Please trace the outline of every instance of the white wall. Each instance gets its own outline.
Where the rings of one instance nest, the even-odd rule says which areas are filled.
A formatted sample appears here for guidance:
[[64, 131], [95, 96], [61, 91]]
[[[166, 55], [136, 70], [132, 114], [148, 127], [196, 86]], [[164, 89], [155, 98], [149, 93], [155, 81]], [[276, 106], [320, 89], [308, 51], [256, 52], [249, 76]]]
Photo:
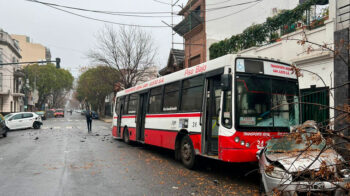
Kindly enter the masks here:
[[[301, 30], [289, 34], [282, 37], [282, 41], [261, 47], [255, 47], [239, 52], [243, 54], [249, 54], [283, 60], [291, 63], [295, 63], [300, 68], [316, 73], [317, 75], [306, 72], [302, 72], [303, 76], [299, 78], [299, 85], [300, 89], [308, 88], [312, 85], [316, 85], [316, 87], [325, 87], [324, 83], [330, 88], [334, 86], [334, 64], [332, 51], [320, 50], [320, 47], [310, 43], [310, 44], [301, 45], [292, 39], [303, 39], [304, 32]], [[307, 39], [311, 42], [319, 44], [329, 43], [333, 43], [334, 37], [335, 24], [332, 19], [327, 21], [325, 26], [320, 28], [309, 31], [305, 31]], [[334, 100], [332, 96], [330, 96], [330, 106], [334, 107]], [[313, 50], [314, 51], [306, 52], [308, 47], [312, 46]], [[330, 109], [330, 117], [333, 117], [334, 111]], [[330, 47], [334, 47], [331, 44]], [[319, 78], [323, 78], [323, 81]]]
[[[207, 51], [211, 44], [220, 40], [231, 37], [233, 35], [240, 34], [245, 29], [253, 24], [259, 24], [265, 22], [267, 17], [273, 16], [272, 8], [277, 8], [278, 10], [287, 9], [291, 9], [295, 8], [298, 4], [299, 0], [265, 0], [257, 3], [253, 3], [224, 9], [213, 10], [213, 8], [216, 8], [233, 5], [243, 3], [248, 1], [244, 0], [226, 1], [221, 0], [206, 0], [206, 7], [207, 10], [206, 15], [206, 25], [207, 47]], [[209, 53], [207, 53], [207, 59], [209, 59]]]

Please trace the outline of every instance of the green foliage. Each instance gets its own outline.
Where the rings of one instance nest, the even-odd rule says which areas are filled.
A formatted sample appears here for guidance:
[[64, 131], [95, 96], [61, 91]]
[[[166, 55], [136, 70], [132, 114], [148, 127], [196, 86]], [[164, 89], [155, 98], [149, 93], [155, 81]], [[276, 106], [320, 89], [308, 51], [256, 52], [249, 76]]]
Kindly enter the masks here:
[[210, 53], [210, 60], [230, 53], [234, 53], [248, 48], [261, 45], [268, 42], [269, 40], [272, 41], [277, 39], [276, 35], [276, 31], [285, 25], [291, 25], [299, 21], [303, 20], [303, 16], [305, 11], [310, 9], [311, 6], [317, 4], [324, 3], [326, 0], [309, 0], [299, 5], [292, 10], [285, 10], [276, 16], [267, 18], [266, 22], [262, 24], [253, 25], [244, 30], [241, 34], [235, 35], [228, 39], [223, 40], [217, 43], [212, 44], [209, 49]]
[[81, 102], [87, 102], [92, 105], [93, 108], [103, 112], [104, 108], [104, 104], [106, 96], [113, 92], [115, 83], [119, 82], [120, 74], [116, 69], [106, 66], [100, 66], [89, 69], [80, 76], [78, 82], [77, 93], [76, 98]]
[[29, 84], [32, 89], [38, 90], [39, 96], [39, 102], [38, 100], [39, 107], [46, 102], [48, 97], [52, 95], [53, 97], [54, 95], [58, 96], [70, 90], [73, 84], [74, 78], [69, 71], [62, 69], [57, 69], [54, 64], [41, 65], [36, 64], [30, 65], [25, 67], [24, 72], [26, 74], [26, 78], [29, 79]]

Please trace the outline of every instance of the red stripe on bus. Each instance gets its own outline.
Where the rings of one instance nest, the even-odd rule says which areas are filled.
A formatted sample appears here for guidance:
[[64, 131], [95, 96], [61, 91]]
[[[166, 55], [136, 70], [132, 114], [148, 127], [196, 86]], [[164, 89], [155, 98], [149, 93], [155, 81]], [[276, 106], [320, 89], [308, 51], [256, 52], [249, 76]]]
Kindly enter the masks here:
[[122, 116], [122, 118], [136, 118], [136, 116]]
[[146, 115], [146, 118], [163, 118], [178, 117], [200, 117], [201, 115], [201, 113], [193, 113], [189, 114], [162, 114], [150, 115]]

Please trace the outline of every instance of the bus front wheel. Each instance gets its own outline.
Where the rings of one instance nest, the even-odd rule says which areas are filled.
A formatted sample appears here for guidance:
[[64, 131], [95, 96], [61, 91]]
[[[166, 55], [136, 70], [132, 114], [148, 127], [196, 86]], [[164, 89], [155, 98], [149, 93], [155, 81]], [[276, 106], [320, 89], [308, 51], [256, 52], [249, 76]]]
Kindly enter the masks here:
[[189, 136], [188, 137], [187, 135], [183, 137], [181, 143], [181, 159], [183, 164], [189, 169], [193, 169], [195, 166], [196, 157], [193, 145], [192, 146], [192, 142]]
[[123, 139], [126, 144], [129, 144], [130, 143], [128, 130], [126, 127], [123, 132]]

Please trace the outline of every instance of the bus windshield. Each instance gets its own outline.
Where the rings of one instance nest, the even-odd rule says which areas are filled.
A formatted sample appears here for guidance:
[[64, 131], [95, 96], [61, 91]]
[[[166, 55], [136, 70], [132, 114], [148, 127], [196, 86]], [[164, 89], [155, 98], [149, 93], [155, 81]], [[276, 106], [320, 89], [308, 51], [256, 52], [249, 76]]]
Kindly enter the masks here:
[[261, 77], [254, 75], [238, 75], [236, 78], [236, 98], [237, 104], [236, 108], [237, 110], [236, 121], [239, 127], [284, 127], [288, 128], [295, 125], [299, 124], [298, 86], [297, 81], [293, 81], [284, 79], [277, 79], [269, 77]]

